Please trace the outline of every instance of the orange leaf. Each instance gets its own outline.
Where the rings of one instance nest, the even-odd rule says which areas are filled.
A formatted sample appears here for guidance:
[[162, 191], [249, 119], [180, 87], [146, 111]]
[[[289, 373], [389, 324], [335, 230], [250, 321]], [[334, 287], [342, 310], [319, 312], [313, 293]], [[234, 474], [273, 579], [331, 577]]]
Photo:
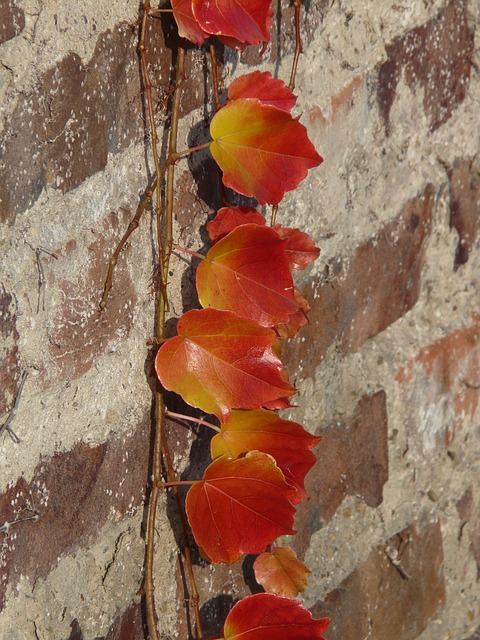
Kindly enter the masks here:
[[308, 235], [297, 228], [290, 228], [280, 225], [276, 225], [272, 228], [278, 233], [280, 237], [286, 240], [286, 251], [292, 269], [301, 270], [305, 269], [307, 265], [317, 259], [320, 254], [320, 249], [316, 246]]
[[279, 535], [292, 534], [294, 508], [289, 499], [293, 491], [271, 457], [256, 451], [236, 460], [223, 456], [212, 462], [206, 470], [202, 481], [196, 483], [189, 489], [186, 499], [186, 512], [194, 536], [197, 543], [214, 563], [224, 562], [232, 563], [245, 553], [258, 553], [275, 540]]
[[283, 365], [271, 348], [275, 338], [275, 333], [250, 320], [227, 311], [206, 309], [189, 311], [180, 318], [177, 329], [179, 335], [166, 341], [159, 350], [155, 362], [156, 372], [163, 386], [179, 394], [189, 404], [216, 415], [223, 421], [227, 420], [231, 408], [256, 408], [293, 394], [295, 390], [283, 377]]
[[295, 298], [292, 278], [287, 257], [285, 253], [285, 243], [270, 227], [248, 224], [236, 228], [212, 247], [197, 269], [196, 280], [198, 294], [201, 306], [229, 310], [256, 321], [263, 326], [271, 326], [288, 320], [289, 316], [298, 310], [298, 304]]
[[299, 592], [303, 592], [307, 588], [308, 575], [312, 572], [297, 557], [294, 551], [287, 547], [274, 547], [271, 551], [260, 554], [256, 559], [253, 565], [256, 581], [263, 586], [266, 591], [280, 596], [291, 597], [296, 597]]
[[315, 462], [316, 457], [310, 449], [320, 441], [320, 437], [313, 436], [304, 429], [299, 423], [282, 419], [274, 412], [262, 410], [251, 411], [232, 411], [228, 420], [222, 425], [220, 433], [214, 436], [211, 442], [211, 454], [213, 458], [226, 454], [235, 458], [248, 451], [259, 450], [272, 456], [283, 473], [286, 479], [296, 490], [293, 499], [295, 505], [305, 499], [304, 479], [306, 474]]
[[226, 36], [227, 40], [232, 39], [235, 48], [247, 45], [254, 45], [264, 42], [268, 42], [270, 38], [269, 32], [273, 13], [271, 9], [271, 0], [192, 0], [193, 13], [201, 28], [211, 34], [219, 36]]
[[287, 322], [275, 325], [275, 330], [278, 336], [282, 339], [290, 338], [294, 336], [308, 321], [307, 313], [310, 311], [310, 306], [307, 301], [298, 290], [294, 289], [295, 296], [299, 309], [290, 315]]
[[209, 37], [209, 33], [203, 30], [194, 16], [192, 10], [192, 0], [171, 0], [173, 15], [177, 24], [178, 32], [180, 36], [199, 46], [203, 44], [205, 38]]
[[258, 98], [262, 103], [271, 105], [284, 110], [290, 112], [296, 102], [296, 97], [290, 89], [285, 84], [282, 80], [274, 79], [269, 72], [254, 71], [254, 72], [240, 76], [231, 83], [228, 90], [228, 96], [229, 100], [244, 98]]
[[206, 224], [207, 231], [212, 242], [216, 242], [235, 228], [242, 225], [251, 223], [263, 226], [266, 224], [264, 216], [255, 208], [246, 206], [239, 206], [235, 207], [226, 207], [219, 209], [214, 219]]
[[309, 611], [303, 607], [299, 601], [270, 594], [261, 593], [246, 597], [239, 601], [231, 610], [226, 619], [223, 631], [224, 640], [235, 640], [239, 638], [243, 640], [325, 640], [322, 634], [328, 626], [330, 622], [328, 618], [314, 619]]
[[213, 141], [210, 146], [211, 153], [224, 173], [223, 180], [225, 185], [244, 195], [255, 197], [260, 203], [278, 204], [285, 192], [292, 190], [306, 177], [308, 169], [318, 165], [323, 161], [310, 141], [305, 128], [286, 111], [264, 104], [256, 98], [234, 100], [228, 103], [217, 112], [210, 124], [210, 131]]

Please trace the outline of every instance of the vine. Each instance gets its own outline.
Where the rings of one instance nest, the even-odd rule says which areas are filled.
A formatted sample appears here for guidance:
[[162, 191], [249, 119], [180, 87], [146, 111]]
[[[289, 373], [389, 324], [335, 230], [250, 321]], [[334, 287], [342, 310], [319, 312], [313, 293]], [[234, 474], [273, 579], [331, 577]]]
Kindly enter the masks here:
[[[318, 257], [319, 250], [305, 232], [276, 223], [279, 202], [322, 160], [309, 139], [305, 127], [291, 113], [297, 99], [293, 93], [298, 62], [302, 49], [300, 28], [301, 0], [294, 0], [295, 48], [289, 84], [258, 71], [239, 77], [229, 85], [226, 103], [221, 103], [215, 41], [209, 41], [213, 87], [213, 117], [210, 123], [211, 142], [179, 152], [177, 148], [180, 102], [185, 79], [186, 39], [199, 47], [215, 36], [223, 45], [237, 49], [268, 43], [272, 12], [269, 0], [171, 0], [171, 10], [154, 9], [144, 0], [138, 46], [155, 173], [136, 214], [111, 257], [100, 307], [105, 309], [119, 255], [151, 203], [156, 220], [157, 264], [157, 301], [154, 344], [158, 347], [155, 362], [157, 378], [152, 466], [153, 476], [148, 499], [144, 585], [147, 624], [151, 640], [159, 640], [154, 578], [155, 526], [160, 493], [170, 487], [174, 493], [183, 534], [189, 598], [194, 611], [196, 638], [203, 638], [198, 596], [189, 541], [190, 530], [203, 556], [212, 563], [234, 563], [244, 554], [258, 554], [254, 564], [255, 578], [267, 592], [240, 599], [225, 618], [222, 638], [322, 640], [328, 619], [315, 619], [295, 598], [306, 586], [309, 571], [289, 547], [273, 546], [279, 535], [291, 535], [296, 505], [307, 498], [303, 480], [316, 459], [311, 449], [319, 440], [294, 421], [282, 419], [276, 411], [290, 406], [289, 398], [295, 393], [280, 358], [282, 341], [293, 337], [307, 321], [308, 303], [294, 287], [292, 271], [301, 270]], [[172, 242], [175, 167], [180, 158], [208, 147], [222, 174], [221, 194], [225, 205], [206, 226], [212, 246], [205, 256], [191, 251], [201, 261], [196, 273], [196, 288], [202, 309], [188, 311], [178, 320], [177, 335], [167, 339], [165, 329], [169, 309], [168, 278], [172, 249], [183, 250]], [[179, 42], [176, 52], [175, 77], [170, 107], [167, 157], [162, 165], [160, 158], [152, 86], [146, 55], [146, 34], [149, 20], [160, 18], [165, 11], [171, 11], [178, 27]], [[194, 422], [216, 432], [211, 441], [211, 462], [201, 479], [178, 481], [164, 429], [166, 417]], [[178, 393], [187, 404], [217, 418], [219, 425], [173, 412], [165, 406], [164, 389]], [[270, 227], [258, 209], [231, 205], [225, 195], [224, 187], [272, 206]], [[184, 507], [177, 487], [190, 484]]]

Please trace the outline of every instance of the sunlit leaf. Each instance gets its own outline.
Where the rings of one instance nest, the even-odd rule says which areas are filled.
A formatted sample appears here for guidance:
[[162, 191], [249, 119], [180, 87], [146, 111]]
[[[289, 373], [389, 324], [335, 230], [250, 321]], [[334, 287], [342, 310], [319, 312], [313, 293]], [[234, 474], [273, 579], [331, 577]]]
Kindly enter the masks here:
[[217, 416], [223, 421], [227, 419], [231, 408], [257, 408], [293, 394], [295, 390], [284, 378], [285, 374], [282, 363], [271, 348], [275, 338], [275, 333], [255, 322], [227, 311], [206, 309], [189, 311], [180, 318], [177, 327], [178, 335], [166, 341], [158, 352], [155, 363], [157, 375], [165, 388], [180, 394], [187, 403]]
[[254, 45], [269, 41], [270, 37], [269, 32], [273, 13], [271, 9], [271, 0], [192, 0], [193, 13], [201, 28], [211, 34], [235, 39], [232, 44], [240, 46], [249, 44]]
[[311, 450], [321, 439], [308, 432], [298, 423], [280, 418], [277, 414], [271, 411], [259, 410], [251, 411], [232, 411], [228, 420], [222, 425], [220, 433], [214, 436], [211, 442], [211, 452], [212, 458], [224, 455], [228, 455], [235, 458], [248, 451], [258, 450], [273, 456], [286, 479], [296, 490], [293, 503], [297, 504], [307, 497], [304, 487], [304, 479], [306, 474], [315, 463], [316, 457]]
[[229, 100], [244, 98], [258, 98], [262, 103], [271, 105], [284, 110], [290, 112], [296, 102], [296, 97], [290, 89], [285, 84], [282, 80], [274, 79], [269, 72], [254, 71], [248, 74], [244, 74], [233, 81], [230, 85], [228, 91], [228, 96]]
[[310, 306], [307, 301], [298, 290], [295, 289], [295, 296], [299, 309], [290, 315], [287, 322], [275, 325], [275, 330], [277, 334], [281, 339], [285, 339], [293, 337], [299, 331], [301, 327], [308, 323], [308, 319], [307, 314], [310, 310]]
[[199, 299], [202, 306], [228, 310], [257, 321], [260, 325], [269, 326], [288, 321], [290, 315], [298, 310], [288, 259], [285, 252], [285, 242], [270, 227], [248, 224], [236, 228], [212, 247], [197, 269], [196, 280]]
[[226, 207], [219, 209], [214, 219], [206, 224], [207, 231], [212, 242], [216, 242], [235, 228], [242, 225], [251, 223], [263, 226], [266, 224], [264, 216], [255, 208], [246, 206], [239, 206], [235, 207]]
[[280, 535], [292, 533], [294, 509], [290, 501], [293, 490], [286, 482], [282, 474], [271, 457], [257, 451], [236, 460], [223, 456], [212, 462], [206, 470], [202, 481], [195, 483], [188, 491], [186, 501], [187, 516], [195, 539], [209, 558], [216, 563], [222, 562], [231, 563], [237, 560], [243, 554], [260, 552]]
[[273, 547], [270, 552], [265, 552], [259, 555], [255, 560], [253, 566], [256, 581], [264, 587], [265, 591], [281, 596], [290, 597], [294, 598], [307, 587], [308, 577], [311, 572], [302, 561], [299, 560], [293, 550], [287, 547]]
[[223, 636], [225, 640], [292, 640], [325, 640], [322, 634], [328, 626], [330, 622], [328, 618], [314, 619], [308, 610], [303, 607], [299, 601], [270, 594], [256, 594], [242, 599], [230, 611], [226, 619], [223, 631]]
[[305, 268], [310, 263], [317, 259], [320, 254], [320, 250], [306, 233], [296, 228], [291, 228], [280, 225], [276, 225], [272, 228], [287, 242], [285, 246], [288, 258], [292, 269], [301, 270]]
[[261, 103], [257, 98], [232, 100], [219, 110], [211, 121], [210, 130], [213, 141], [210, 146], [211, 152], [223, 172], [223, 181], [225, 185], [244, 195], [255, 197], [262, 204], [277, 204], [286, 192], [295, 188], [301, 180], [306, 177], [308, 169], [318, 165], [323, 161], [310, 141], [305, 128], [286, 111]]
[[203, 44], [205, 38], [209, 38], [209, 33], [203, 30], [194, 16], [192, 10], [192, 0], [171, 0], [173, 15], [177, 24], [178, 32], [180, 36], [199, 46]]

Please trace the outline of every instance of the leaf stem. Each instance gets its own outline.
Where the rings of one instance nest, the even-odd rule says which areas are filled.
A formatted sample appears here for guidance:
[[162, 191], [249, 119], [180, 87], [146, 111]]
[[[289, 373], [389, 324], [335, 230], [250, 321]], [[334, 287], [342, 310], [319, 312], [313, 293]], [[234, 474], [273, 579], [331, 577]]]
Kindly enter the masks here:
[[176, 153], [172, 155], [172, 161], [176, 161], [176, 160], [181, 158], [187, 156], [193, 152], [208, 148], [210, 146], [211, 142], [212, 141], [210, 141], [194, 147], [191, 147], [182, 151]]
[[172, 417], [200, 424], [201, 425], [209, 427], [217, 432], [221, 432], [220, 428], [206, 421], [201, 419], [170, 411], [166, 409], [165, 415], [168, 417]]
[[218, 61], [217, 59], [215, 46], [212, 42], [209, 47], [212, 69], [212, 78], [214, 98], [214, 103], [215, 111], [218, 111], [222, 105], [220, 101], [219, 87], [218, 68]]
[[290, 80], [288, 87], [292, 92], [295, 87], [295, 82], [298, 63], [300, 55], [303, 51], [301, 39], [300, 22], [300, 12], [302, 4], [302, 0], [294, 0], [295, 18], [295, 50], [291, 73]]
[[205, 258], [205, 256], [197, 252], [187, 249], [176, 244], [173, 244], [172, 247], [174, 250], [182, 252], [202, 260], [206, 259]]

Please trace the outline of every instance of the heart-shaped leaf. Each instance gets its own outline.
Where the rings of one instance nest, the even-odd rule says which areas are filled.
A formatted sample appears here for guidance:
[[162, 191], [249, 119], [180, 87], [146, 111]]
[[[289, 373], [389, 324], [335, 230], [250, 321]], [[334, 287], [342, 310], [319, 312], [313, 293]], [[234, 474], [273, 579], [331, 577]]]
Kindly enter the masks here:
[[231, 38], [235, 41], [233, 46], [253, 45], [269, 41], [270, 37], [271, 16], [273, 15], [271, 8], [271, 0], [192, 0], [193, 13], [201, 28], [211, 34]]
[[210, 124], [210, 131], [213, 141], [210, 146], [211, 153], [224, 173], [223, 180], [225, 185], [244, 195], [255, 197], [260, 203], [278, 204], [285, 192], [292, 190], [306, 177], [308, 169], [320, 164], [322, 160], [309, 140], [305, 127], [284, 110], [265, 104], [254, 98], [234, 100], [228, 103], [217, 112]]
[[263, 586], [266, 591], [281, 596], [290, 597], [294, 598], [307, 587], [308, 577], [311, 572], [297, 556], [293, 550], [287, 547], [273, 547], [270, 552], [266, 552], [259, 555], [255, 560], [253, 567], [256, 581]]
[[177, 393], [189, 404], [216, 415], [223, 421], [227, 419], [231, 408], [253, 409], [292, 395], [295, 391], [286, 379], [282, 363], [271, 347], [275, 339], [275, 333], [255, 322], [227, 311], [205, 309], [188, 311], [179, 319], [177, 330], [179, 335], [166, 341], [159, 350], [155, 363], [156, 372], [164, 387]]
[[278, 324], [275, 327], [275, 331], [280, 339], [282, 340], [293, 337], [300, 329], [303, 326], [308, 322], [308, 317], [307, 315], [310, 310], [310, 306], [307, 301], [299, 291], [295, 289], [295, 296], [299, 309], [290, 315], [287, 322]]
[[290, 264], [292, 269], [301, 270], [305, 269], [307, 265], [317, 259], [320, 253], [320, 250], [306, 233], [297, 228], [291, 228], [280, 225], [276, 225], [272, 228], [278, 233], [281, 238], [285, 239], [286, 243], [285, 247]]
[[231, 231], [237, 227], [246, 224], [256, 224], [262, 226], [266, 224], [264, 216], [255, 208], [246, 206], [238, 206], [236, 207], [226, 207], [219, 209], [214, 219], [206, 224], [207, 231], [212, 242], [216, 242]]
[[240, 76], [231, 83], [228, 90], [228, 96], [229, 100], [233, 100], [243, 98], [258, 98], [262, 103], [271, 105], [284, 110], [290, 112], [296, 102], [296, 97], [290, 89], [285, 84], [282, 80], [273, 78], [269, 72], [254, 71], [254, 72]]
[[209, 37], [209, 33], [203, 30], [194, 16], [192, 10], [192, 0], [171, 0], [172, 11], [178, 28], [178, 32], [180, 36], [199, 46], [203, 44], [205, 38]]
[[223, 455], [212, 463], [206, 470], [202, 481], [196, 483], [189, 489], [186, 499], [186, 512], [196, 542], [214, 563], [224, 562], [233, 564], [242, 554], [260, 552], [280, 535], [292, 533], [294, 509], [290, 501], [293, 490], [286, 482], [282, 474], [271, 457], [257, 451], [235, 460]]
[[223, 631], [223, 636], [225, 640], [284, 640], [325, 640], [322, 634], [328, 626], [330, 622], [328, 618], [314, 619], [309, 611], [303, 607], [299, 601], [270, 594], [256, 594], [242, 599], [230, 611], [226, 619]]
[[297, 490], [293, 498], [295, 505], [307, 497], [304, 487], [304, 479], [306, 474], [315, 463], [316, 457], [311, 449], [320, 441], [320, 437], [314, 436], [305, 430], [299, 423], [282, 419], [274, 412], [262, 410], [252, 411], [232, 411], [228, 420], [222, 425], [220, 433], [214, 436], [211, 442], [211, 452], [212, 458], [224, 455], [228, 455], [235, 458], [249, 451], [258, 450], [272, 456], [283, 473], [287, 481]]
[[202, 306], [228, 310], [257, 321], [261, 325], [270, 327], [281, 322], [287, 322], [290, 315], [298, 310], [288, 259], [285, 252], [285, 243], [271, 227], [248, 224], [236, 228], [212, 247], [197, 269], [196, 280], [199, 299]]

